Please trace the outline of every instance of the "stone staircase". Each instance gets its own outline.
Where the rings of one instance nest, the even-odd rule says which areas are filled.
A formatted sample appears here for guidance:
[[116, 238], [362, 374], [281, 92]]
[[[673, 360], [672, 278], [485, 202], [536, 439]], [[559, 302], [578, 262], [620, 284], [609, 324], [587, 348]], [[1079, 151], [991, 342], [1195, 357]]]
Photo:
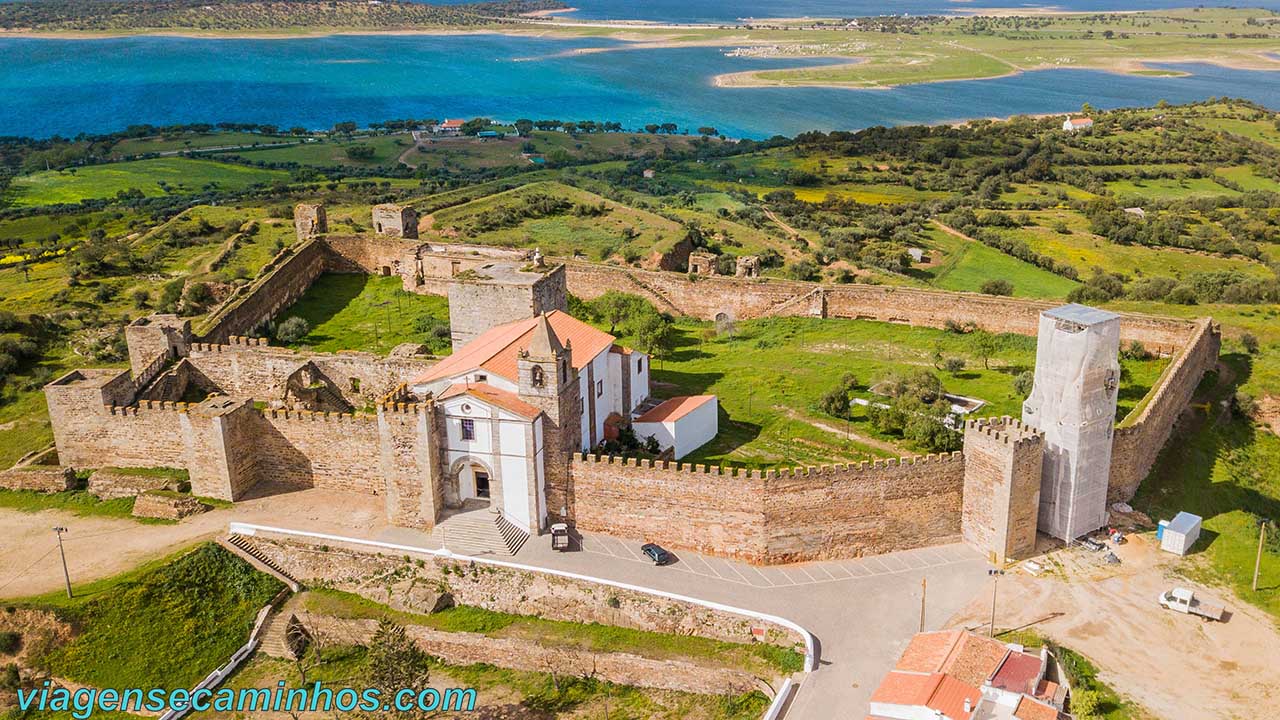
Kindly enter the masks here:
[[256, 568], [273, 576], [285, 583], [294, 592], [298, 592], [302, 585], [286, 572], [252, 543], [248, 538], [242, 535], [233, 534], [224, 540], [219, 538], [219, 544], [245, 560]]
[[453, 514], [443, 519], [433, 530], [432, 537], [450, 551], [456, 554], [472, 556], [496, 556], [507, 557], [514, 556], [528, 539], [529, 534], [511, 523], [501, 513], [493, 514], [484, 509]]

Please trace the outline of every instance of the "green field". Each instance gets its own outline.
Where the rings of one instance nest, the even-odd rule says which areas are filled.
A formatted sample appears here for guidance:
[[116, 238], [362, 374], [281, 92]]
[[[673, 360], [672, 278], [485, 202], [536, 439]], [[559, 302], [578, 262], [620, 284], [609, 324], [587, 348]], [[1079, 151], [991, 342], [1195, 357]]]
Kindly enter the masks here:
[[288, 136], [272, 136], [246, 132], [227, 131], [201, 134], [195, 133], [179, 133], [141, 138], [130, 138], [117, 143], [110, 149], [113, 155], [119, 157], [134, 156], [155, 153], [205, 149], [235, 146], [249, 146], [269, 144], [302, 142], [303, 138]]
[[[1139, 276], [1165, 276], [1177, 278], [1193, 273], [1220, 270], [1235, 270], [1251, 276], [1265, 277], [1270, 273], [1265, 265], [1245, 259], [1177, 249], [1116, 244], [1087, 232], [1088, 223], [1083, 217], [1070, 211], [1053, 210], [1029, 213], [1037, 225], [1015, 229], [999, 229], [997, 234], [1023, 240], [1034, 250], [1075, 267], [1083, 279], [1096, 268]], [[1052, 228], [1058, 222], [1064, 223], [1070, 232], [1063, 234]]]
[[946, 290], [977, 292], [987, 280], [1002, 279], [1013, 283], [1015, 297], [1050, 298], [1064, 298], [1079, 283], [1012, 257], [978, 242], [959, 238], [939, 230], [932, 230], [929, 235], [932, 242], [945, 256], [941, 263], [918, 272], [928, 277], [927, 284]]
[[53, 606], [70, 615], [81, 630], [67, 645], [49, 649], [43, 660], [55, 675], [101, 688], [189, 688], [223, 663], [247, 640], [256, 613], [284, 587], [278, 580], [263, 574], [219, 546], [209, 543], [131, 572], [81, 587], [72, 601], [62, 596], [61, 591], [22, 602], [38, 606]]
[[[244, 149], [229, 151], [228, 155], [236, 155], [255, 162], [268, 162], [296, 163], [319, 167], [349, 166], [370, 167], [395, 165], [398, 156], [413, 145], [412, 138], [406, 133], [390, 135], [361, 136], [352, 138], [310, 139], [305, 143], [279, 148]], [[349, 149], [356, 146], [373, 148], [373, 155], [368, 158], [352, 158], [348, 153]]]
[[419, 319], [436, 318], [448, 324], [447, 300], [442, 297], [409, 293], [403, 290], [400, 278], [346, 274], [326, 274], [319, 277], [301, 298], [277, 317], [277, 324], [288, 317], [300, 317], [307, 321], [311, 331], [303, 339], [291, 345], [323, 352], [355, 350], [385, 354], [401, 343], [412, 342], [429, 344], [437, 353], [448, 353], [449, 344], [430, 337], [415, 329]]
[[[684, 236], [685, 230], [680, 224], [657, 214], [609, 200], [584, 190], [553, 182], [538, 182], [433, 213], [435, 231], [455, 235], [460, 241], [508, 247], [541, 248], [544, 253], [568, 257], [581, 252], [592, 259], [603, 260], [620, 254], [629, 260], [650, 260], [657, 254], [663, 253]], [[552, 214], [532, 213], [526, 209], [530, 203], [546, 198], [563, 204]], [[486, 227], [486, 218], [511, 217], [497, 227]], [[596, 208], [602, 206], [604, 211], [597, 214], [578, 214], [578, 208]]]
[[1239, 195], [1237, 191], [1218, 184], [1211, 178], [1187, 178], [1182, 180], [1163, 178], [1157, 179], [1129, 180], [1114, 181], [1106, 183], [1107, 189], [1117, 196], [1135, 196], [1157, 200], [1165, 200]]
[[24, 207], [81, 202], [81, 200], [109, 198], [122, 191], [137, 190], [150, 197], [172, 194], [193, 194], [212, 188], [223, 190], [241, 190], [252, 186], [288, 180], [288, 174], [282, 171], [261, 169], [210, 161], [174, 157], [152, 159], [85, 167], [61, 171], [44, 171], [16, 178], [7, 196], [15, 207]]

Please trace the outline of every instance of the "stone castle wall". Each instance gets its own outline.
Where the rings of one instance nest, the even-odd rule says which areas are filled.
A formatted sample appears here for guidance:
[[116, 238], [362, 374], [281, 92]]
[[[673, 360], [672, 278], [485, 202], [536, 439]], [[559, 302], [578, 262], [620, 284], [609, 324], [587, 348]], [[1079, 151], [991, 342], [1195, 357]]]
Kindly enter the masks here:
[[372, 405], [395, 387], [416, 377], [436, 362], [433, 358], [382, 356], [364, 352], [310, 353], [266, 345], [249, 338], [232, 337], [227, 344], [193, 343], [187, 358], [192, 368], [207, 382], [225, 394], [250, 396], [267, 401], [283, 398], [287, 376], [309, 361], [331, 380], [350, 404], [357, 408]]
[[1205, 373], [1214, 368], [1217, 363], [1221, 342], [1220, 328], [1210, 320], [1202, 319], [1195, 324], [1194, 334], [1168, 366], [1136, 418], [1117, 428], [1113, 438], [1112, 461], [1108, 493], [1109, 502], [1128, 501], [1135, 495], [1139, 486], [1151, 470], [1173, 431], [1176, 421], [1186, 408]]
[[958, 540], [965, 459], [958, 453], [837, 466], [776, 471], [734, 471], [723, 468], [594, 456], [575, 456], [570, 468], [571, 516], [580, 529], [648, 540], [669, 546], [760, 563], [778, 563], [876, 554]]
[[1044, 455], [1043, 434], [1017, 420], [1007, 417], [966, 421], [964, 433], [965, 465], [962, 522], [962, 535], [966, 543], [988, 555], [993, 564], [1028, 556], [1034, 551], [1038, 524], [1039, 499]]
[[270, 320], [297, 300], [329, 266], [330, 251], [324, 241], [312, 240], [284, 251], [272, 261], [273, 265], [254, 283], [240, 290], [210, 317], [201, 336], [205, 342], [225, 343], [230, 336], [245, 335]]
[[[778, 316], [808, 316], [873, 320], [940, 328], [948, 322], [971, 323], [991, 332], [1035, 335], [1040, 312], [1062, 304], [977, 294], [858, 284], [823, 286], [812, 283], [717, 276], [700, 276], [695, 280], [683, 274], [640, 270], [602, 264], [573, 261], [567, 263], [568, 291], [584, 299], [592, 299], [609, 290], [644, 295], [660, 309], [710, 321], [720, 315], [738, 319]], [[1122, 312], [1122, 340], [1138, 340], [1151, 351], [1170, 355], [1190, 341], [1195, 332], [1194, 322]]]
[[965, 461], [959, 452], [854, 464], [764, 473], [764, 528], [767, 540], [766, 561], [775, 563], [851, 557], [883, 553], [958, 541], [960, 537], [961, 502]]

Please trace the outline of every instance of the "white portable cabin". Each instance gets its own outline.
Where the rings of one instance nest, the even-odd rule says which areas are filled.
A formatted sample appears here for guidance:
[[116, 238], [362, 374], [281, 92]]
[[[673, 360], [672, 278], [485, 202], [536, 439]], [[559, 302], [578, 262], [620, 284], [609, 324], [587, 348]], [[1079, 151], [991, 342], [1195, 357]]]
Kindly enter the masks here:
[[1179, 555], [1186, 555], [1200, 536], [1202, 521], [1202, 517], [1186, 512], [1180, 512], [1170, 521], [1161, 521], [1160, 542], [1161, 549]]

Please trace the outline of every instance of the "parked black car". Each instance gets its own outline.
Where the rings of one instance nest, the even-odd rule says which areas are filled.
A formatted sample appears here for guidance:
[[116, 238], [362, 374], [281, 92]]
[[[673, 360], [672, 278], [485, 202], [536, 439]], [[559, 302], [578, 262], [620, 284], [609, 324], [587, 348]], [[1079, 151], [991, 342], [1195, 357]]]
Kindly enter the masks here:
[[651, 543], [647, 543], [641, 546], [641, 551], [654, 562], [655, 565], [660, 566], [665, 565], [671, 562], [672, 558], [671, 554], [659, 545]]

